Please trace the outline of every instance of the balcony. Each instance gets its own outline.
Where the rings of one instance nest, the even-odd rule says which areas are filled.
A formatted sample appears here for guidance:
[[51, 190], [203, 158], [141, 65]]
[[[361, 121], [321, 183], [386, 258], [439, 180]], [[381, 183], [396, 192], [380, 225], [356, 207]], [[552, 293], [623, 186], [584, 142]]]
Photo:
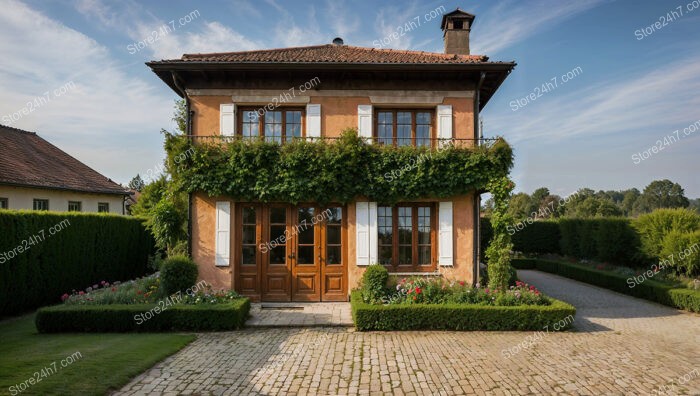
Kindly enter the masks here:
[[[431, 148], [443, 148], [447, 147], [468, 148], [476, 146], [484, 146], [488, 147], [497, 142], [500, 138], [483, 138], [479, 139], [467, 138], [424, 138], [417, 142], [412, 139], [394, 139], [389, 144], [384, 140], [377, 137], [361, 138], [367, 143], [371, 143], [381, 146]], [[239, 135], [233, 136], [211, 135], [184, 135], [189, 139], [195, 143], [222, 144], [240, 141], [245, 141], [252, 142], [256, 141], [282, 144], [301, 141], [310, 142], [320, 142], [322, 141], [330, 143], [343, 138], [341, 137], [296, 137], [285, 139], [279, 136], [275, 137], [271, 136], [265, 137], [244, 137]]]
[[347, 203], [361, 198], [389, 204], [406, 200], [428, 198], [446, 198], [484, 190], [491, 179], [508, 175], [513, 163], [512, 150], [503, 139], [431, 139], [429, 146], [402, 146], [371, 144], [352, 131], [346, 131], [338, 138], [293, 139], [284, 142], [268, 141], [263, 138], [169, 135], [166, 141], [166, 149], [169, 154], [169, 167], [178, 186], [189, 192], [204, 192], [211, 196], [228, 196], [236, 200], [296, 203], [300, 202]]

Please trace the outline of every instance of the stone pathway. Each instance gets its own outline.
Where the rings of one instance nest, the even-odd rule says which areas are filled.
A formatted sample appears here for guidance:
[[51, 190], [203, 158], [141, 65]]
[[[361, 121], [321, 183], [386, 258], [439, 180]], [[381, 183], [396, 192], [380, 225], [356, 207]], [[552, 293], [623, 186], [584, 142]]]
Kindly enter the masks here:
[[246, 327], [302, 327], [325, 326], [338, 326], [353, 327], [350, 302], [336, 302], [334, 303], [255, 303], [251, 304], [251, 316], [246, 323]]
[[700, 315], [686, 313], [563, 278], [534, 271], [521, 271], [520, 277], [551, 295], [572, 302], [578, 309], [573, 331], [563, 333], [503, 332], [378, 332], [364, 333], [341, 327], [289, 328], [251, 328], [236, 332], [201, 334], [197, 340], [178, 353], [158, 364], [129, 383], [117, 394], [268, 395], [301, 395], [310, 394], [333, 395], [357, 394], [378, 395], [459, 395], [464, 394], [497, 395], [546, 394], [616, 395], [661, 394], [700, 395]]

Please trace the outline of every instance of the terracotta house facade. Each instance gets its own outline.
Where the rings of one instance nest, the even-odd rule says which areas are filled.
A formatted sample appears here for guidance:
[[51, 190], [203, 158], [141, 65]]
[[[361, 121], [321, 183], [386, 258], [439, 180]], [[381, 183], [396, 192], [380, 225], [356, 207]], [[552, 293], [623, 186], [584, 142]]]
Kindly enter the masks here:
[[[334, 139], [350, 127], [369, 142], [399, 147], [406, 145], [424, 146], [437, 150], [447, 143], [471, 146], [480, 144], [478, 114], [515, 66], [513, 62], [492, 62], [485, 56], [469, 54], [469, 33], [475, 16], [459, 10], [444, 15], [441, 26], [447, 53], [375, 49], [345, 45], [339, 38], [329, 45], [211, 54], [186, 54], [180, 59], [148, 62], [153, 71], [179, 95], [185, 99], [189, 113], [188, 134], [195, 143], [223, 137], [234, 139], [264, 139], [282, 144], [291, 139]], [[351, 203], [322, 205], [315, 202], [240, 202], [226, 196], [212, 196], [196, 191], [190, 194], [191, 255], [199, 267], [199, 277], [217, 288], [233, 289], [258, 301], [346, 301], [368, 265], [380, 263], [397, 275], [436, 275], [475, 283], [478, 278], [478, 229], [480, 196], [478, 191], [445, 199], [422, 198], [390, 205], [358, 197]]]

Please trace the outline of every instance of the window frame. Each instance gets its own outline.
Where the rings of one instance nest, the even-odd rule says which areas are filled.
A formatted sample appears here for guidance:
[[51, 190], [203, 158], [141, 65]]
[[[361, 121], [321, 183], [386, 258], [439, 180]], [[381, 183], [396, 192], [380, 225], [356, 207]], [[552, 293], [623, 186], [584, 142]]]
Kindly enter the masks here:
[[[68, 211], [71, 212], [82, 212], [82, 202], [80, 201], [68, 201]], [[71, 205], [74, 205], [77, 204], [77, 210], [71, 210]]]
[[5, 197], [0, 197], [0, 209], [9, 209], [9, 198]]
[[[391, 206], [385, 205], [378, 205], [377, 210], [381, 207], [387, 207], [391, 208], [392, 231], [392, 260], [391, 264], [382, 264], [391, 272], [434, 272], [437, 267], [437, 205], [433, 202], [412, 202], [408, 203], [402, 203]], [[400, 208], [411, 208], [411, 220], [412, 234], [411, 238], [412, 256], [412, 264], [401, 264], [398, 262], [399, 258], [399, 218], [398, 214]], [[419, 264], [419, 248], [418, 207], [430, 207], [430, 265]], [[380, 244], [379, 231], [379, 226], [377, 229], [378, 249]]]
[[[107, 202], [98, 202], [97, 207], [97, 212], [100, 213], [110, 213], [109, 203]], [[100, 208], [103, 204], [106, 208], [106, 210], [100, 210]]]
[[[287, 123], [286, 116], [286, 111], [300, 111], [301, 113], [300, 119], [301, 125], [301, 136], [296, 139], [306, 139], [306, 110], [304, 107], [292, 106], [278, 106], [270, 112], [278, 111], [282, 112], [282, 132], [281, 139], [282, 143], [288, 142], [286, 135], [286, 127]], [[236, 136], [242, 138], [252, 138], [243, 136], [243, 113], [246, 111], [250, 111], [259, 112], [260, 109], [264, 109], [264, 105], [259, 107], [251, 106], [238, 106], [236, 115], [237, 121]], [[266, 114], [269, 111], [265, 110], [262, 115], [258, 114], [258, 138], [264, 139], [266, 138], [264, 129], [265, 125], [264, 119]]]
[[[402, 112], [411, 112], [411, 144], [406, 146], [419, 147], [426, 147], [433, 148], [436, 135], [436, 111], [432, 108], [375, 108], [373, 112], [373, 135], [374, 141], [378, 144], [385, 144], [379, 142], [379, 112], [392, 112], [392, 146], [399, 147], [398, 142], [398, 134], [397, 113]], [[428, 138], [429, 144], [425, 146], [416, 146], [416, 125], [417, 113], [430, 113], [430, 130]]]
[[[48, 211], [50, 207], [49, 203], [49, 199], [35, 199], [37, 198], [33, 199], [33, 210], [46, 211]], [[44, 209], [37, 209], [37, 204], [40, 203], [44, 203], [46, 204], [46, 208]]]

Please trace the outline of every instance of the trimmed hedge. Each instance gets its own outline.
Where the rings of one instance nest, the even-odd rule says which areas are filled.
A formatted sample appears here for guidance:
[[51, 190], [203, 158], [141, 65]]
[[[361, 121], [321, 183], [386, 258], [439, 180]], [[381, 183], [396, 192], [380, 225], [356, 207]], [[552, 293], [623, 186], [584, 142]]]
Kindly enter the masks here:
[[[356, 329], [360, 331], [381, 330], [491, 330], [495, 331], [518, 330], [541, 330], [546, 328], [551, 329], [553, 325], [575, 314], [576, 310], [573, 306], [558, 300], [552, 299], [552, 305], [546, 306], [488, 306], [461, 304], [424, 304], [398, 305], [376, 305], [364, 303], [359, 291], [353, 291], [351, 295], [351, 302], [352, 314]], [[568, 320], [561, 330], [570, 327], [572, 321]]]
[[[224, 304], [200, 305], [186, 305], [182, 304], [170, 306], [156, 314], [153, 309], [157, 307], [162, 309], [164, 305], [150, 304], [127, 305], [123, 304], [103, 305], [61, 305], [42, 308], [37, 311], [35, 322], [37, 330], [41, 333], [74, 332], [152, 332], [175, 331], [221, 331], [243, 328], [250, 309], [250, 301], [246, 297]], [[148, 311], [153, 315], [143, 316]]]
[[0, 292], [0, 316], [16, 314], [42, 306], [59, 302], [62, 294], [74, 289], [81, 289], [104, 280], [109, 281], [132, 279], [146, 274], [148, 270], [148, 258], [154, 251], [154, 240], [141, 219], [117, 215], [28, 211], [0, 210]]
[[640, 283], [628, 280], [631, 279], [623, 275], [576, 264], [549, 260], [535, 259], [518, 259], [512, 264], [519, 269], [534, 269], [555, 274], [615, 291], [624, 294], [656, 302], [673, 307], [695, 312], [700, 312], [700, 291], [678, 288], [651, 279], [647, 279]]
[[515, 232], [512, 236], [512, 241], [514, 245], [514, 250], [525, 253], [555, 253], [559, 252], [560, 231], [557, 222], [551, 221], [538, 221], [531, 224], [525, 223], [525, 228], [520, 231]]
[[[556, 220], [517, 223], [510, 228], [516, 231], [512, 234], [513, 250], [529, 254], [543, 254], [552, 253], [585, 259], [594, 259], [635, 266], [647, 266], [649, 261], [640, 255], [641, 243], [639, 236], [629, 219], [619, 218], [584, 219], [574, 219], [564, 218]], [[492, 237], [492, 231], [487, 217], [481, 220], [481, 238], [480, 245], [483, 252], [488, 245]], [[524, 224], [523, 228], [518, 228], [516, 224]]]

